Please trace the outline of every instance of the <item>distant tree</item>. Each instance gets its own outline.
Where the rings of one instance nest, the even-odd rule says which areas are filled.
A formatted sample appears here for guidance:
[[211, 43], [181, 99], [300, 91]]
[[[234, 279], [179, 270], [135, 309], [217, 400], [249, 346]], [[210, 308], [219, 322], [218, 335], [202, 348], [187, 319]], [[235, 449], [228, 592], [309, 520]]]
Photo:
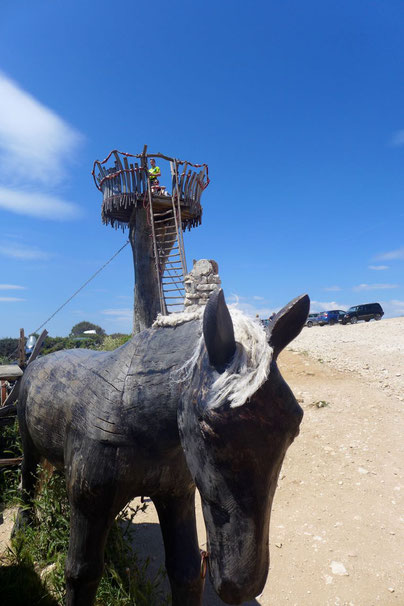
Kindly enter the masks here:
[[97, 349], [102, 341], [103, 338], [97, 335], [84, 335], [84, 337], [46, 337], [43, 347], [41, 351], [41, 355], [46, 355], [60, 350], [80, 348], [91, 349]]
[[0, 356], [9, 363], [17, 359], [18, 357], [18, 352], [19, 340], [14, 338], [4, 338], [0, 340]]
[[82, 336], [85, 331], [90, 330], [95, 330], [97, 335], [103, 337], [106, 335], [105, 331], [99, 326], [87, 321], [82, 321], [72, 327], [71, 331], [70, 336]]

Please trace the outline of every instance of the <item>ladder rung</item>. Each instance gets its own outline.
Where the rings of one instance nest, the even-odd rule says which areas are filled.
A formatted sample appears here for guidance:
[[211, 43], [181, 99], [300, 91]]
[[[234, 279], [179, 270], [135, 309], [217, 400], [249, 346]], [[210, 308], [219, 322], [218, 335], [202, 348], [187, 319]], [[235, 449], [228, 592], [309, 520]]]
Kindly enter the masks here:
[[167, 231], [163, 228], [156, 228], [155, 232], [163, 232], [167, 235], [173, 235], [177, 233], [174, 229], [174, 231]]
[[174, 297], [170, 296], [168, 297], [165, 297], [165, 299], [169, 299], [171, 300], [176, 299], [174, 300], [183, 299], [183, 297], [179, 296]]
[[175, 222], [174, 222], [173, 218], [168, 217], [164, 218], [157, 217], [153, 217], [154, 222], [155, 224], [164, 222], [165, 223], [173, 227], [175, 226]]
[[177, 239], [173, 239], [175, 240], [163, 240], [162, 243], [168, 244], [175, 243]]
[[[179, 292], [179, 289], [177, 288], [173, 289], [164, 289], [164, 292]], [[182, 294], [181, 291], [179, 296], [183, 297], [184, 296], [183, 293]]]
[[174, 220], [174, 217], [171, 211], [169, 212], [171, 213], [160, 213], [162, 214], [157, 213], [153, 213], [153, 219], [156, 220], [163, 220], [161, 219], [172, 221]]
[[167, 209], [166, 211], [162, 212], [156, 212], [152, 214], [155, 216], [163, 216], [173, 212], [171, 207], [171, 209]]

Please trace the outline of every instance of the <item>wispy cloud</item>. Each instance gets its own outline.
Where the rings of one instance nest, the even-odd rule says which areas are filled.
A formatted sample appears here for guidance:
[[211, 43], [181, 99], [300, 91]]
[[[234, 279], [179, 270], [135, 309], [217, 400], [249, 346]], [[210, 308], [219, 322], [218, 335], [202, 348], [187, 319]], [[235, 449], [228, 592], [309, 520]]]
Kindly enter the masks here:
[[333, 292], [341, 291], [341, 287], [334, 285], [334, 286], [326, 287], [322, 290], [326, 291]]
[[398, 300], [392, 299], [394, 300], [389, 301], [387, 305], [388, 305], [388, 311], [393, 314], [398, 315], [404, 315], [404, 301], [402, 300]]
[[[227, 297], [227, 302], [229, 305], [229, 307], [234, 307], [242, 311], [247, 315], [251, 317], [256, 317], [258, 314], [261, 319], [268, 318], [274, 311], [278, 311], [279, 308], [273, 308], [266, 306], [258, 306], [257, 302], [265, 299], [261, 298], [257, 298], [254, 296], [248, 298], [234, 293]], [[250, 303], [252, 299], [253, 303]]]
[[65, 175], [64, 163], [71, 157], [81, 139], [81, 135], [64, 121], [53, 111], [41, 103], [0, 71], [0, 171], [3, 177], [11, 177], [28, 179], [44, 183], [57, 182]]
[[392, 260], [404, 260], [404, 246], [389, 252], [383, 253], [375, 257], [378, 260], [385, 260], [383, 261]]
[[106, 309], [101, 311], [102, 314], [107, 316], [114, 317], [115, 320], [119, 322], [132, 322], [133, 318], [133, 309], [127, 308], [120, 308], [116, 309]]
[[72, 160], [80, 142], [84, 137], [52, 111], [23, 89], [0, 70], [0, 180], [3, 184], [0, 188], [0, 208], [22, 215], [51, 220], [67, 220], [77, 218], [81, 213], [79, 207], [52, 194], [52, 189], [66, 177], [66, 169]]
[[388, 301], [380, 301], [380, 302], [385, 313], [385, 317], [391, 317], [404, 316], [404, 300], [393, 299]]
[[336, 309], [344, 310], [348, 309], [349, 305], [340, 303], [335, 301], [321, 301], [311, 300], [310, 307], [310, 312], [318, 312], [330, 310], [338, 310]]
[[57, 197], [51, 195], [40, 193], [31, 193], [0, 187], [0, 207], [15, 213], [54, 220], [66, 220], [78, 217], [81, 213], [80, 209], [77, 205], [64, 201]]
[[356, 292], [363, 291], [378, 290], [393, 289], [398, 287], [398, 285], [396, 284], [368, 284], [364, 283], [353, 287], [352, 290]]
[[51, 256], [47, 253], [34, 246], [29, 246], [22, 244], [14, 242], [8, 241], [10, 242], [2, 242], [0, 245], [0, 255], [16, 259], [25, 260], [36, 260], [40, 259], [42, 260], [47, 259]]
[[389, 269], [389, 266], [385, 265], [369, 265], [368, 268], [375, 271], [381, 271]]
[[404, 145], [404, 129], [400, 130], [399, 130], [394, 133], [391, 140], [391, 145], [396, 146], [400, 146]]
[[24, 301], [26, 300], [22, 298], [12, 297], [0, 297], [0, 302], [17, 302]]
[[25, 290], [26, 288], [26, 287], [18, 285], [8, 284], [0, 284], [0, 290]]

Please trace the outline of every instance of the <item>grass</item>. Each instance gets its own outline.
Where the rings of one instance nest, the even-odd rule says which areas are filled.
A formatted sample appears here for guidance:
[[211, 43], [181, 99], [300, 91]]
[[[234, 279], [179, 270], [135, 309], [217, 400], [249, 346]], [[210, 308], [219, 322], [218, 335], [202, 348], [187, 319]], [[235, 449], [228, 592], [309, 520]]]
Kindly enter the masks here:
[[[6, 552], [0, 557], [0, 577], [1, 595], [0, 602], [12, 606], [54, 606], [64, 603], [66, 595], [64, 573], [64, 568], [69, 539], [69, 518], [70, 512], [63, 474], [41, 467], [39, 471], [39, 488], [34, 500], [36, 521], [34, 525], [17, 533]], [[98, 589], [95, 606], [167, 606], [170, 602], [161, 587], [165, 572], [161, 571], [152, 579], [148, 573], [149, 561], [140, 562], [132, 546], [134, 541], [134, 518], [141, 511], [146, 510], [147, 504], [134, 508], [127, 506], [120, 514], [114, 523], [108, 538], [105, 554], [105, 570]], [[3, 506], [15, 505], [18, 501], [18, 471], [9, 470], [2, 475]], [[2, 433], [3, 442], [16, 457], [20, 453], [15, 424], [12, 428], [7, 428], [7, 440]]]

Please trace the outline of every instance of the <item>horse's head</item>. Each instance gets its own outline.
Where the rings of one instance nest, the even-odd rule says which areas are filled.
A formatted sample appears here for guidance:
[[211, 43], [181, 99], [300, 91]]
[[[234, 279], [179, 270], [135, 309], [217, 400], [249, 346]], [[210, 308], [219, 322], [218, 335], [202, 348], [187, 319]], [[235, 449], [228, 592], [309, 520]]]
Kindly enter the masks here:
[[[280, 468], [287, 449], [298, 434], [303, 413], [290, 389], [281, 376], [276, 364], [277, 355], [301, 330], [309, 311], [309, 299], [307, 295], [297, 298], [277, 314], [270, 324], [268, 344], [263, 330], [254, 323], [248, 323], [244, 317], [232, 321], [221, 290], [212, 294], [204, 314], [203, 337], [199, 351], [189, 368], [179, 413], [179, 425], [182, 443], [189, 468], [201, 495], [208, 540], [209, 568], [212, 581], [217, 593], [225, 602], [234, 604], [253, 598], [261, 592], [266, 580], [269, 564], [268, 542], [270, 513]], [[243, 345], [238, 342], [240, 335], [248, 329], [254, 333]]]

